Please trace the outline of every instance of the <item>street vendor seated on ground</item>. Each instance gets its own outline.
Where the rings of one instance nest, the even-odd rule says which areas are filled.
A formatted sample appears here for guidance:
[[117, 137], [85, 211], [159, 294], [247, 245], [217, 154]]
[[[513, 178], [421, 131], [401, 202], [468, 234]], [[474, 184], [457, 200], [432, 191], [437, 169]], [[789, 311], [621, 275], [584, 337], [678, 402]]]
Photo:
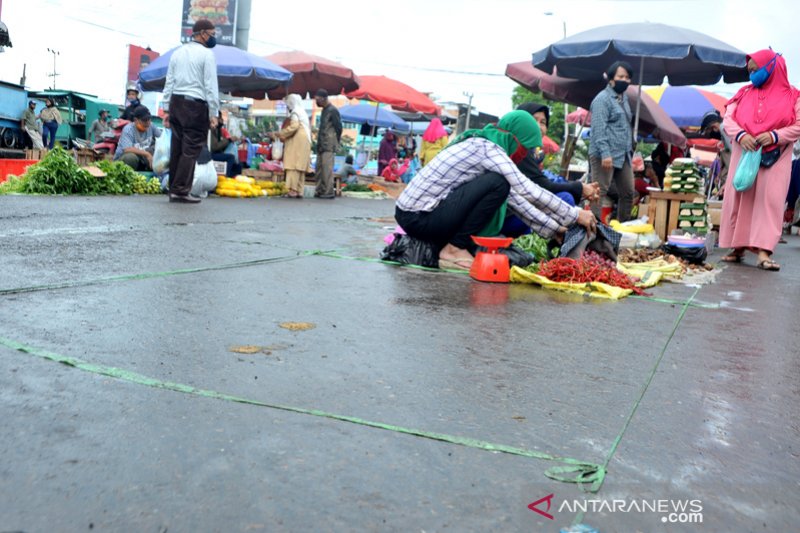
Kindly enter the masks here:
[[[532, 150], [528, 154], [518, 165], [521, 172], [537, 185], [566, 200], [565, 196], [569, 195], [572, 199], [572, 205], [578, 205], [582, 199], [596, 201], [599, 197], [599, 183], [584, 183], [577, 181], [556, 182], [548, 178], [541, 170], [545, 152]], [[537, 122], [540, 128], [542, 136], [546, 135], [549, 125], [549, 106], [533, 102], [527, 102], [518, 106], [517, 110], [525, 111], [531, 114]]]
[[210, 148], [211, 156], [214, 161], [222, 162], [226, 162], [226, 177], [234, 177], [242, 173], [242, 167], [238, 160], [238, 155], [234, 155], [231, 149], [235, 147], [230, 135], [223, 122], [222, 114], [220, 113], [217, 127], [210, 130]]
[[354, 161], [353, 156], [348, 154], [345, 158], [345, 161], [340, 170], [339, 173], [342, 183], [350, 185], [358, 183], [358, 179], [357, 178], [358, 172], [353, 165]]
[[409, 167], [409, 161], [405, 161], [401, 166], [396, 158], [392, 158], [389, 163], [383, 171], [381, 175], [386, 181], [398, 183], [402, 181], [402, 177]]
[[152, 171], [153, 155], [155, 148], [155, 139], [161, 135], [161, 130], [153, 125], [149, 110], [144, 106], [139, 106], [133, 113], [133, 122], [124, 126], [114, 157], [114, 161], [121, 161], [137, 171]]
[[597, 224], [592, 212], [570, 206], [554, 195], [533, 183], [519, 171], [516, 164], [526, 156], [529, 150], [542, 146], [541, 131], [532, 115], [524, 111], [512, 111], [501, 118], [497, 125], [489, 125], [479, 130], [468, 130], [458, 137], [417, 174], [397, 200], [395, 217], [399, 225], [410, 236], [433, 244], [439, 248], [439, 264], [441, 268], [470, 269], [475, 248], [471, 235], [495, 236], [499, 234], [507, 208], [543, 237], [563, 238], [568, 226], [576, 223], [593, 230]]

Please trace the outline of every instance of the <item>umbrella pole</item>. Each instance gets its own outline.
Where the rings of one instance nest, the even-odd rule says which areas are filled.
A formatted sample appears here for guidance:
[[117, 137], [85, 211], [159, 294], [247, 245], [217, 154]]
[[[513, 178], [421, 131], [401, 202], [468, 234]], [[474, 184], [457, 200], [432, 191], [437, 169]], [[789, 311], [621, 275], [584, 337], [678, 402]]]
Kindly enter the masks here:
[[642, 93], [642, 86], [644, 63], [644, 56], [642, 56], [640, 60], [639, 77], [638, 92], [636, 109], [634, 130], [633, 139], [634, 143], [638, 143], [638, 130], [639, 124], [640, 112]]
[[[373, 122], [371, 130], [371, 138], [374, 138], [376, 131], [376, 126], [378, 114], [380, 103], [377, 103]], [[371, 156], [372, 148], [372, 139], [371, 141], [371, 145], [369, 150], [368, 151], [367, 164], [369, 161]]]

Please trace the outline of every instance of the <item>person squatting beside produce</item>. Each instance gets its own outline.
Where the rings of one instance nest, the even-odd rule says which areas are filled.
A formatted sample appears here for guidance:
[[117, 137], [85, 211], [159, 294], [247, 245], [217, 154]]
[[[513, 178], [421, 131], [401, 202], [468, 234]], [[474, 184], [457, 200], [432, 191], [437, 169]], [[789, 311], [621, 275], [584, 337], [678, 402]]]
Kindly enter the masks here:
[[114, 157], [114, 161], [120, 161], [136, 171], [153, 171], [153, 156], [155, 149], [156, 139], [162, 135], [161, 130], [153, 125], [148, 108], [140, 105], [134, 112], [133, 122], [127, 124], [123, 127]]
[[594, 231], [596, 222], [593, 213], [570, 206], [551, 193], [534, 184], [520, 172], [516, 165], [532, 149], [542, 146], [542, 138], [538, 124], [530, 114], [524, 111], [512, 111], [501, 118], [498, 124], [464, 132], [422, 169], [401, 194], [396, 203], [396, 221], [409, 236], [434, 244], [439, 250], [439, 263], [442, 268], [470, 269], [473, 260], [471, 235], [498, 235], [505, 216], [506, 206], [536, 232], [545, 237], [563, 236], [568, 226], [576, 222]]

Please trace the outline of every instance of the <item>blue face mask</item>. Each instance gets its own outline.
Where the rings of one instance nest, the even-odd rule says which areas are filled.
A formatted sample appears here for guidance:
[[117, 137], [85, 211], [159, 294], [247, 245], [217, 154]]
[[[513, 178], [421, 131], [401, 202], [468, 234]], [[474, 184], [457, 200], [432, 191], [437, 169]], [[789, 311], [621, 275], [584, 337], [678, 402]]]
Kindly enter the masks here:
[[207, 48], [211, 49], [215, 47], [217, 43], [216, 38], [215, 36], [210, 36], [206, 42], [205, 45]]
[[765, 65], [749, 75], [750, 80], [754, 87], [759, 88], [764, 85], [771, 75], [774, 70], [776, 64], [777, 58], [780, 54], [776, 54], [774, 58]]

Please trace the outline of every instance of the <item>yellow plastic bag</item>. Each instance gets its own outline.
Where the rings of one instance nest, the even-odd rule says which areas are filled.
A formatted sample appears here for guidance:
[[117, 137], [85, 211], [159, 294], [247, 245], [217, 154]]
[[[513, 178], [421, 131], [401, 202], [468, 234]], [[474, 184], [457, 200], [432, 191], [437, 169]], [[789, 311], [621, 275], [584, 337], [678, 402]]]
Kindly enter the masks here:
[[577, 283], [555, 282], [537, 274], [530, 272], [515, 266], [511, 268], [510, 277], [510, 281], [514, 283], [520, 283], [537, 284], [544, 288], [561, 291], [586, 295], [591, 297], [617, 300], [622, 298], [631, 294], [633, 290], [621, 288], [598, 282], [584, 283]]

